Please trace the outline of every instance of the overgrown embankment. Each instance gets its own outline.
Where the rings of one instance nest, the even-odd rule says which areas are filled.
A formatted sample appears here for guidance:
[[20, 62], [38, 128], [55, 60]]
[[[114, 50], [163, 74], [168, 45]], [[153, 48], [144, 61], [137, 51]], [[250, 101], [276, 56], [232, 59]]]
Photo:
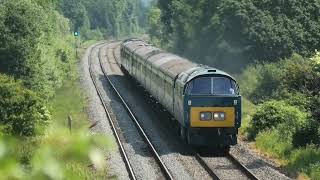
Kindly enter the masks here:
[[274, 157], [279, 158], [284, 166], [294, 175], [298, 172], [306, 174], [313, 179], [318, 179], [320, 176], [320, 151], [319, 147], [320, 143], [320, 116], [319, 112], [320, 98], [320, 53], [317, 52], [315, 56], [311, 58], [304, 58], [298, 55], [294, 55], [290, 58], [274, 63], [270, 63], [258, 64], [250, 66], [239, 76], [240, 82], [243, 88], [243, 94], [251, 99], [254, 103], [258, 105], [255, 111], [245, 117], [246, 125], [242, 130], [247, 139], [256, 141], [256, 146]]
[[[80, 45], [80, 40], [103, 39], [111, 36], [115, 37], [138, 32], [143, 21], [139, 21], [139, 1], [78, 1], [62, 0], [54, 1], [32, 0], [1, 0], [0, 5], [0, 160], [1, 164], [0, 171], [0, 179], [102, 179], [108, 176], [105, 159], [101, 147], [110, 148], [114, 145], [106, 137], [94, 136], [89, 136], [87, 117], [85, 111], [86, 102], [79, 87], [77, 60], [75, 49], [76, 44]], [[67, 122], [68, 116], [72, 116], [72, 134], [68, 128]], [[80, 32], [77, 43], [72, 31]]]

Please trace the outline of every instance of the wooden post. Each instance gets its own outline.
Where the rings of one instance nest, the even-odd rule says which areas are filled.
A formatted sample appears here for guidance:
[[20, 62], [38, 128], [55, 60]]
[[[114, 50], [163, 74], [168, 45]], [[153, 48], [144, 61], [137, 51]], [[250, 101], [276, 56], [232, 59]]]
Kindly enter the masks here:
[[72, 118], [70, 114], [68, 117], [68, 127], [70, 131], [71, 134], [72, 128]]

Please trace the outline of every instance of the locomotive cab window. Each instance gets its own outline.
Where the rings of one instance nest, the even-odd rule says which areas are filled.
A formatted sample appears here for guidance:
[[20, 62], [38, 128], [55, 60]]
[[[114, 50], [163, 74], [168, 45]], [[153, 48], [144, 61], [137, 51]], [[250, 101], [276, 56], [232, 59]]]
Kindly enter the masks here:
[[193, 95], [238, 95], [239, 93], [238, 87], [235, 81], [227, 77], [201, 77], [195, 79], [188, 83], [186, 90], [186, 94]]

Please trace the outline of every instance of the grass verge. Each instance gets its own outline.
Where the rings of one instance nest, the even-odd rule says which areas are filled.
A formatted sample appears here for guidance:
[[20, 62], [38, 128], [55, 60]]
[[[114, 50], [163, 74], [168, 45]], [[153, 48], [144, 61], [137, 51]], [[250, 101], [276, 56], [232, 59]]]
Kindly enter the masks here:
[[[49, 134], [57, 135], [54, 131], [57, 129], [63, 129], [61, 134], [68, 133], [68, 116], [72, 117], [72, 134], [75, 130], [76, 133], [85, 134], [89, 133], [88, 127], [90, 126], [89, 122], [88, 117], [85, 110], [86, 106], [86, 100], [84, 96], [80, 87], [79, 77], [78, 70], [78, 62], [74, 62], [71, 66], [71, 70], [69, 76], [65, 80], [62, 87], [57, 90], [54, 99], [51, 101], [52, 123]], [[82, 179], [105, 179], [107, 176], [106, 167], [101, 171], [95, 171], [87, 166], [91, 165], [89, 160], [82, 160], [78, 161], [78, 160], [67, 161], [65, 167], [78, 177]], [[78, 149], [71, 149], [74, 147], [68, 146], [71, 150], [65, 147], [61, 153], [59, 149], [57, 153], [61, 159], [65, 159], [64, 155], [66, 151], [75, 152], [80, 152], [85, 149], [91, 146], [89, 144], [85, 144], [79, 145]], [[78, 49], [79, 54], [77, 55], [82, 56], [87, 48], [91, 45], [97, 41], [88, 41], [83, 43], [81, 48]], [[64, 137], [60, 136], [60, 139], [50, 136], [46, 139], [46, 143], [59, 145], [62, 138]], [[107, 146], [111, 147], [113, 143], [109, 143]]]

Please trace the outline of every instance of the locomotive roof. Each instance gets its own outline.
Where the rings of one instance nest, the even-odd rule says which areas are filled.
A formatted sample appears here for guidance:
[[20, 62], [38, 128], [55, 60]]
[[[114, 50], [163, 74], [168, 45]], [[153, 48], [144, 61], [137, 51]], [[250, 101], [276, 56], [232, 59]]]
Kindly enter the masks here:
[[202, 76], [213, 75], [217, 75], [226, 76], [232, 78], [234, 80], [235, 80], [232, 76], [225, 72], [221, 70], [207, 66], [200, 65], [201, 68], [200, 68], [197, 70], [189, 74], [189, 76], [187, 80], [185, 81], [188, 82], [197, 77]]
[[194, 63], [186, 59], [174, 54], [165, 52], [141, 40], [137, 39], [129, 39], [122, 44], [132, 52], [134, 52], [154, 67], [169, 75], [172, 79], [179, 75], [179, 79], [182, 79], [182, 83], [186, 83], [197, 77], [202, 76], [211, 75], [220, 75], [229, 77], [234, 79], [232, 76], [225, 72], [218, 69], [203, 65]]

